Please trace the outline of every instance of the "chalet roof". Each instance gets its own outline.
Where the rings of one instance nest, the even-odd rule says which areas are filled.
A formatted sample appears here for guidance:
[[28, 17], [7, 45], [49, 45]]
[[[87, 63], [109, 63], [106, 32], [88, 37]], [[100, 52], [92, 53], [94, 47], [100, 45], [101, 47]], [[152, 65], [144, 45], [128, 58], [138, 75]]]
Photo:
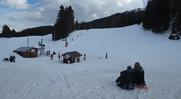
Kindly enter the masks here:
[[79, 57], [83, 55], [79, 53], [80, 52], [74, 51], [72, 52], [67, 52], [63, 54], [62, 55], [62, 56], [69, 55], [73, 57]]
[[32, 49], [36, 49], [37, 50], [39, 48], [29, 47], [21, 47], [17, 49], [12, 52], [24, 52], [28, 51]]

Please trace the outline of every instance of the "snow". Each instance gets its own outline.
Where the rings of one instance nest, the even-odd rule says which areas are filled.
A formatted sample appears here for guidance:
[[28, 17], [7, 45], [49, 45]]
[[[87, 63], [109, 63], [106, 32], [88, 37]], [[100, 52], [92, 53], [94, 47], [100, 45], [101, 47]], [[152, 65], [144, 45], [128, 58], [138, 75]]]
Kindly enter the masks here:
[[[53, 42], [50, 35], [39, 37], [8, 38], [0, 38], [0, 60], [11, 55], [16, 55], [16, 63], [12, 63], [0, 61], [0, 98], [3, 99], [180, 99], [181, 87], [181, 80], [179, 76], [181, 75], [181, 68], [180, 64], [181, 52], [180, 40], [174, 41], [168, 39], [169, 31], [165, 34], [155, 34], [149, 31], [145, 31], [140, 25], [134, 25], [129, 27], [108, 29], [98, 29], [75, 31], [68, 38], [68, 47], [65, 47], [63, 40]], [[78, 51], [83, 54], [86, 53], [87, 57], [85, 61], [84, 61], [82, 56], [80, 63], [68, 64], [64, 64], [59, 60], [57, 55], [54, 56], [54, 60], [50, 60], [50, 57], [44, 56], [39, 56], [41, 57], [31, 59], [27, 58], [23, 58], [12, 52], [14, 50], [20, 47], [27, 45], [27, 38], [29, 38], [30, 46], [38, 47], [38, 41], [43, 39], [46, 46], [46, 50], [55, 51], [61, 54], [68, 51]], [[115, 81], [121, 71], [125, 69], [129, 65], [133, 66], [133, 64], [137, 61], [141, 63], [145, 71], [145, 76], [146, 84], [149, 86], [149, 90], [144, 90], [136, 89], [131, 91], [123, 90], [116, 86]], [[108, 54], [108, 59], [105, 59], [106, 51]]]

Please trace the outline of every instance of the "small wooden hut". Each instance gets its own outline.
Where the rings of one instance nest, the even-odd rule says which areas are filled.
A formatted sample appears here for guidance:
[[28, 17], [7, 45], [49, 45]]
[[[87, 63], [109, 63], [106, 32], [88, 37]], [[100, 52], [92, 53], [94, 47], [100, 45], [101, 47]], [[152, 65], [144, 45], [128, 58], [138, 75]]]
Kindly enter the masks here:
[[80, 62], [80, 57], [83, 55], [79, 53], [80, 52], [74, 51], [72, 52], [67, 52], [61, 55], [62, 57], [63, 55], [63, 63], [71, 63]]
[[38, 57], [38, 48], [32, 47], [21, 47], [13, 51], [14, 52], [23, 57], [28, 58], [34, 58]]

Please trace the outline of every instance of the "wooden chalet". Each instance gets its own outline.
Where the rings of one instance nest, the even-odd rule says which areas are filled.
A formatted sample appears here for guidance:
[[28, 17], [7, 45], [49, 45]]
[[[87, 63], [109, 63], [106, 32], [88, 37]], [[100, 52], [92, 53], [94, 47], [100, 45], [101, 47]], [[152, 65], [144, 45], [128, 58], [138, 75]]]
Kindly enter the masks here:
[[13, 51], [13, 52], [18, 54], [19, 55], [26, 58], [34, 58], [38, 57], [38, 48], [32, 47], [21, 47]]
[[80, 52], [74, 51], [72, 52], [67, 52], [61, 55], [62, 57], [63, 55], [63, 63], [71, 63], [80, 62], [80, 57], [83, 55], [79, 53]]

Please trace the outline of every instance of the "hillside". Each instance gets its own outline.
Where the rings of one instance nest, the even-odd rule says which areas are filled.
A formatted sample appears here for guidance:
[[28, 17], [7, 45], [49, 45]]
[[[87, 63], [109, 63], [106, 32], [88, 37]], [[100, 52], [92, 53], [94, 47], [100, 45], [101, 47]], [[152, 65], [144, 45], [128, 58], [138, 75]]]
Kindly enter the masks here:
[[20, 31], [22, 32], [17, 33], [21, 36], [41, 36], [45, 35], [50, 34], [54, 31], [54, 27], [52, 26], [42, 26], [38, 27], [30, 28]]
[[140, 24], [143, 20], [143, 18], [145, 10], [143, 9], [137, 8], [139, 9], [129, 10], [131, 11], [126, 11], [121, 13], [117, 13], [106, 17], [93, 20], [94, 21], [79, 23], [80, 24], [75, 24], [75, 28], [78, 30], [83, 29], [101, 28], [108, 28], [123, 27], [136, 24]]
[[[74, 26], [75, 26], [74, 29], [77, 30], [89, 29], [98, 28], [108, 28], [123, 27], [136, 24], [140, 24], [143, 20], [143, 17], [144, 9], [134, 9], [134, 10], [122, 12], [123, 13], [117, 13], [103, 18], [92, 20], [94, 21], [79, 23], [75, 23]], [[10, 32], [0, 33], [0, 37], [18, 37], [35, 36], [41, 36], [49, 34], [54, 32], [55, 31], [55, 27], [53, 26], [41, 26], [37, 27], [29, 28], [23, 30], [19, 32], [17, 32], [14, 30], [7, 30]]]
[[19, 32], [16, 32], [14, 29], [12, 30], [9, 29], [8, 32], [0, 33], [0, 36], [1, 38], [6, 37], [10, 37], [8, 38], [13, 37], [19, 37], [34, 36], [41, 36], [53, 33], [54, 31], [54, 26], [41, 26], [37, 27], [29, 28], [23, 30]]
[[[58, 56], [56, 54], [53, 60], [46, 56], [41, 56], [34, 59], [23, 58], [12, 52], [15, 49], [27, 45], [27, 37], [17, 38], [0, 38], [0, 60], [12, 54], [16, 56], [16, 63], [12, 63], [0, 61], [0, 95], [1, 99], [179, 99], [181, 90], [181, 79], [179, 79], [181, 67], [180, 56], [181, 58], [181, 53], [179, 53], [181, 49], [180, 45], [181, 41], [172, 41], [168, 39], [169, 32], [163, 35], [154, 34], [149, 31], [144, 31], [140, 25], [128, 26], [130, 27], [106, 29], [98, 29], [75, 31], [68, 38], [68, 47], [65, 47], [63, 40], [53, 42], [51, 39], [51, 35], [44, 36], [28, 37], [30, 42], [30, 46], [38, 47], [38, 40], [43, 39], [46, 46], [46, 50], [54, 51], [62, 53], [69, 51], [78, 51], [83, 54], [88, 54], [85, 62], [81, 56], [80, 63], [68, 64], [64, 64], [58, 60]], [[119, 72], [125, 69], [129, 65], [133, 66], [133, 64], [137, 61], [141, 63], [145, 71], [146, 84], [149, 86], [149, 90], [142, 90], [136, 89], [131, 91], [123, 90], [117, 87], [115, 83], [116, 78], [119, 76]], [[108, 52], [108, 59], [105, 59], [105, 53]]]

